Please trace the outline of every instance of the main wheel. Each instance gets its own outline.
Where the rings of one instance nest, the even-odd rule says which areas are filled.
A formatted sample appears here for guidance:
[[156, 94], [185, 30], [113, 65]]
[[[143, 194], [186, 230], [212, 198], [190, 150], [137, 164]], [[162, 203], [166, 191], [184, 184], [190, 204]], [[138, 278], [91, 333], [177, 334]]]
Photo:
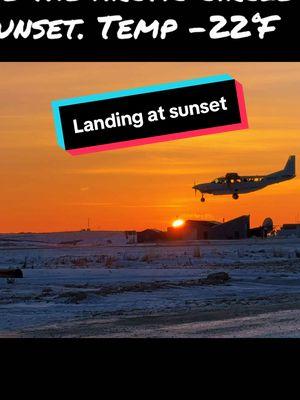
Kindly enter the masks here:
[[201, 202], [205, 202], [205, 198], [203, 196], [201, 199]]
[[233, 197], [233, 199], [237, 200], [239, 197], [240, 196], [236, 193], [234, 193], [232, 197]]

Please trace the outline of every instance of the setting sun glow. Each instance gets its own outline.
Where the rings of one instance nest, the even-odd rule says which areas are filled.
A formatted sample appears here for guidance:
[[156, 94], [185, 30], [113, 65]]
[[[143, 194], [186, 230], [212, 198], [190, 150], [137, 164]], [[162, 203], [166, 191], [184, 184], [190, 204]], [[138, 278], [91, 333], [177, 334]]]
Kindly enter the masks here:
[[182, 227], [184, 225], [185, 221], [181, 219], [176, 219], [172, 224], [173, 228]]

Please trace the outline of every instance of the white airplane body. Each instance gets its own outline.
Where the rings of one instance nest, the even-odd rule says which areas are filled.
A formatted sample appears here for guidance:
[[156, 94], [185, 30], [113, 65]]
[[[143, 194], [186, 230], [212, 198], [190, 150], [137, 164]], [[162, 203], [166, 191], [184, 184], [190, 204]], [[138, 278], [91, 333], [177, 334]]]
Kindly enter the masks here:
[[204, 194], [221, 195], [232, 195], [233, 199], [238, 199], [240, 194], [250, 193], [265, 188], [265, 187], [295, 178], [295, 165], [296, 157], [292, 155], [289, 158], [283, 170], [278, 171], [267, 175], [240, 176], [236, 173], [229, 173], [224, 177], [217, 178], [213, 182], [194, 185], [193, 189], [200, 192], [202, 195], [201, 201], [205, 202]]

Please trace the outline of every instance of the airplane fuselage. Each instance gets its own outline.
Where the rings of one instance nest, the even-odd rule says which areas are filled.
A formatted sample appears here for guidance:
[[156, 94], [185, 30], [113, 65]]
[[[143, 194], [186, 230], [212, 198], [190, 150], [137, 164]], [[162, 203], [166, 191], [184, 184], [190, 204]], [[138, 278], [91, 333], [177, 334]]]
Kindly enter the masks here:
[[260, 190], [270, 185], [293, 179], [295, 176], [295, 156], [291, 156], [288, 161], [284, 169], [264, 176], [240, 176], [236, 173], [228, 173], [225, 177], [217, 178], [213, 182], [200, 184], [194, 186], [194, 189], [202, 193], [202, 202], [204, 194], [221, 195], [232, 195], [236, 200], [239, 194], [244, 194]]
[[[270, 185], [278, 183], [283, 182], [283, 180], [279, 181], [270, 181], [265, 180], [265, 181], [258, 182], [234, 183], [230, 183], [214, 184], [210, 183], [208, 189], [208, 186], [205, 190], [205, 186], [200, 192], [204, 193], [216, 195], [223, 195], [236, 193], [240, 193], [240, 194], [253, 192], [264, 188]], [[290, 177], [284, 180], [288, 180], [293, 179]]]

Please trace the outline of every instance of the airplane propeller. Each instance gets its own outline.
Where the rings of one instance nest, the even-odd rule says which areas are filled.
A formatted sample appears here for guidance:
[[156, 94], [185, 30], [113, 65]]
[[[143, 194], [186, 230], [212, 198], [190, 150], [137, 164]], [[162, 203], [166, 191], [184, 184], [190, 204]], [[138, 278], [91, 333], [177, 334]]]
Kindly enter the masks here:
[[196, 184], [197, 186], [196, 181], [194, 181], [194, 186], [195, 198], [197, 195], [197, 191], [196, 186]]

